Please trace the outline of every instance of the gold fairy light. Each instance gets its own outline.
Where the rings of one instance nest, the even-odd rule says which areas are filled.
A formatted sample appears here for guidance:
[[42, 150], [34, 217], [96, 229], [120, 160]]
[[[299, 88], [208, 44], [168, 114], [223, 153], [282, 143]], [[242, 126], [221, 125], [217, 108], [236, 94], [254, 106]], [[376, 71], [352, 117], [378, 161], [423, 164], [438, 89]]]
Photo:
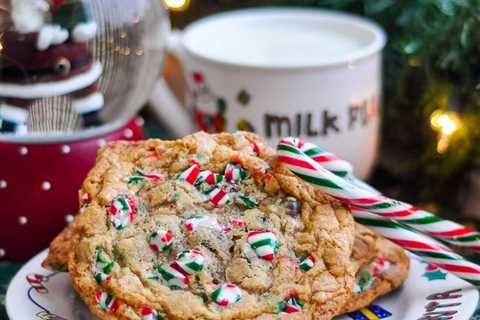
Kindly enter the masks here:
[[172, 11], [185, 11], [190, 5], [190, 0], [163, 0], [164, 3], [167, 8]]
[[450, 143], [451, 137], [454, 133], [458, 131], [461, 125], [461, 122], [457, 114], [454, 112], [442, 110], [436, 110], [431, 114], [430, 119], [430, 123], [433, 130], [438, 131], [439, 135], [437, 143], [437, 152], [441, 154], [447, 150]]

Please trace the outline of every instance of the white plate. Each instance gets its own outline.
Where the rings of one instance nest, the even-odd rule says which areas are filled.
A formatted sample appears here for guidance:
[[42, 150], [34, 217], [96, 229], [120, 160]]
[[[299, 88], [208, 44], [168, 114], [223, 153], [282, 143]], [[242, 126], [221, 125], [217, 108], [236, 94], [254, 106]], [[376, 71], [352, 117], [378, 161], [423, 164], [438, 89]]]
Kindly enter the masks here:
[[[377, 301], [371, 306], [354, 313], [336, 318], [336, 320], [375, 320], [379, 319], [398, 320], [413, 320], [442, 319], [459, 320], [480, 319], [480, 314], [473, 316], [479, 300], [479, 294], [476, 288], [454, 276], [427, 264], [412, 256], [410, 273], [406, 282], [399, 290]], [[7, 312], [11, 320], [39, 319], [58, 320], [66, 319], [71, 320], [80, 320], [95, 319], [72, 288], [67, 273], [53, 273], [41, 267], [41, 263], [47, 254], [46, 249], [23, 266], [13, 279], [7, 291], [6, 302]], [[41, 279], [34, 279], [35, 275], [39, 275]], [[26, 278], [30, 276], [30, 283]]]

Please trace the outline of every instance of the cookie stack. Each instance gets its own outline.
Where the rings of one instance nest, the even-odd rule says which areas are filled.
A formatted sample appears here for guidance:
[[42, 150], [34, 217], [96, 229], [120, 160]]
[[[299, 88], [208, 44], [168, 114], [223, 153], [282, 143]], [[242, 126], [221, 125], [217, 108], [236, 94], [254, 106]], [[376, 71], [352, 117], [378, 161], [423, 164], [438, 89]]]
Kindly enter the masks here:
[[199, 133], [174, 141], [149, 140], [141, 142], [117, 142], [106, 145], [99, 152], [96, 165], [89, 173], [80, 192], [81, 213], [52, 243], [44, 265], [54, 269], [68, 271], [75, 289], [94, 314], [104, 319], [330, 319], [336, 315], [363, 307], [399, 286], [405, 280], [410, 262], [402, 249], [362, 226], [355, 224], [348, 208], [297, 177], [276, 160], [275, 151], [256, 135], [242, 133], [213, 135]]

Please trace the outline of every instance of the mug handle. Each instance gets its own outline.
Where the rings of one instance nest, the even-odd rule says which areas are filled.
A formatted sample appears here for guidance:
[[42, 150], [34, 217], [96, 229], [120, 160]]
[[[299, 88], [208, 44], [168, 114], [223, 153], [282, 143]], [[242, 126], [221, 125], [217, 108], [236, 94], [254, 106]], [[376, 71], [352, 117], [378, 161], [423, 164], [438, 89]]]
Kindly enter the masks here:
[[[187, 108], [182, 105], [165, 80], [164, 75], [156, 81], [149, 100], [150, 104], [157, 115], [174, 135], [178, 137], [181, 137], [196, 131], [191, 115], [188, 111]], [[177, 30], [172, 30], [167, 38], [167, 52], [173, 54], [183, 65], [184, 57], [184, 51], [181, 39], [183, 35], [181, 31]]]

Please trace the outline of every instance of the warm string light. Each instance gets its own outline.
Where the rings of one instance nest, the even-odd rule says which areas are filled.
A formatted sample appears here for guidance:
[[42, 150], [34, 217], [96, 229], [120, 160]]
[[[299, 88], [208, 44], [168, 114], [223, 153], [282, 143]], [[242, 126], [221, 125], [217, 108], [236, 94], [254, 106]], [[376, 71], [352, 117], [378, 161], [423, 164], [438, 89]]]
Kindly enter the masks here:
[[172, 11], [185, 11], [190, 5], [190, 0], [163, 0], [164, 3], [167, 8]]
[[430, 117], [430, 122], [432, 129], [438, 132], [437, 151], [439, 154], [443, 153], [447, 150], [450, 143], [451, 137], [456, 131], [458, 131], [461, 125], [461, 122], [457, 114], [453, 112], [442, 110], [435, 110]]

